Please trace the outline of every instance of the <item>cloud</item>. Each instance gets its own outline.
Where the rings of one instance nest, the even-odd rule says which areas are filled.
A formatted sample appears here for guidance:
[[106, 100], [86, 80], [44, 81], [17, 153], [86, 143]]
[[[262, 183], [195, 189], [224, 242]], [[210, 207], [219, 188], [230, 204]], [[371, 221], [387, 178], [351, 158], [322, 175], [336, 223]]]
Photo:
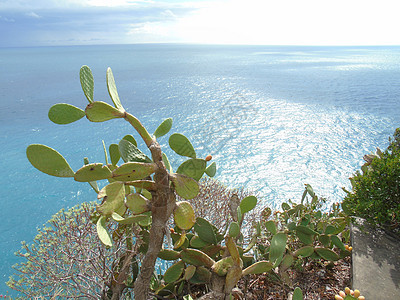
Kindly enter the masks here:
[[42, 17], [40, 16], [34, 12], [30, 12], [25, 14], [27, 15], [25, 16], [31, 17], [36, 19], [40, 19]]

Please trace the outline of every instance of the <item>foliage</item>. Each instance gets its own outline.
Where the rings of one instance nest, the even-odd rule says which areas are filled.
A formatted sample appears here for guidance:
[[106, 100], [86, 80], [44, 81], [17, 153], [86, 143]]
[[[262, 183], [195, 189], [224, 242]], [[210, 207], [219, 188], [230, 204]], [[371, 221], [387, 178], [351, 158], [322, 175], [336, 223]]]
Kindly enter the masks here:
[[[96, 226], [90, 221], [95, 209], [95, 204], [91, 202], [78, 205], [66, 211], [63, 209], [53, 216], [43, 228], [39, 229], [32, 245], [22, 242], [22, 249], [15, 254], [25, 261], [14, 266], [18, 275], [11, 277], [7, 284], [11, 288], [20, 292], [25, 296], [20, 299], [48, 299], [54, 295], [68, 299], [84, 298], [89, 299], [100, 299], [109, 292], [113, 276], [113, 264], [119, 261], [124, 251], [125, 244], [123, 239], [115, 239], [114, 248], [107, 248], [97, 239]], [[108, 230], [114, 234], [116, 227], [108, 227]]]
[[[139, 148], [134, 136], [126, 136], [117, 144], [110, 145], [107, 153], [104, 143], [105, 163], [90, 163], [86, 157], [83, 166], [75, 172], [64, 157], [57, 151], [45, 145], [33, 144], [27, 147], [27, 156], [31, 164], [40, 171], [53, 176], [74, 178], [77, 182], [88, 182], [97, 194], [97, 198], [101, 200], [101, 204], [97, 206], [94, 218], [99, 239], [106, 247], [115, 247], [115, 238], [109, 231], [109, 226], [116, 226], [116, 232], [124, 239], [126, 250], [121, 256], [121, 261], [112, 268], [113, 283], [110, 288], [111, 299], [118, 299], [126, 289], [133, 286], [133, 275], [130, 267], [135, 255], [132, 231], [135, 226], [140, 226], [140, 240], [142, 244], [139, 250], [144, 256], [140, 263], [141, 268], [134, 285], [135, 300], [148, 299], [150, 283], [158, 253], [163, 245], [166, 225], [171, 215], [175, 214], [175, 221], [184, 229], [190, 229], [196, 221], [193, 209], [190, 204], [176, 201], [176, 194], [187, 200], [196, 197], [199, 192], [198, 180], [205, 174], [213, 177], [216, 170], [215, 163], [209, 163], [211, 156], [204, 159], [198, 158], [196, 152], [188, 138], [178, 133], [172, 134], [169, 139], [169, 146], [178, 155], [189, 158], [174, 171], [166, 155], [162, 152], [157, 140], [168, 133], [172, 126], [172, 119], [168, 118], [161, 123], [152, 136], [136, 117], [125, 111], [119, 97], [111, 68], [106, 69], [107, 87], [113, 105], [103, 102], [94, 100], [94, 80], [89, 66], [83, 66], [80, 71], [80, 78], [82, 89], [89, 103], [84, 110], [68, 104], [60, 103], [51, 107], [48, 116], [55, 124], [66, 124], [77, 121], [85, 116], [91, 122], [102, 122], [114, 119], [124, 119], [134, 128], [144, 142], [151, 154], [151, 159]], [[107, 180], [108, 184], [99, 191], [97, 180]], [[124, 162], [118, 166], [121, 157]], [[103, 299], [109, 299], [106, 294]]]
[[282, 204], [282, 211], [277, 211], [272, 216], [270, 208], [265, 208], [262, 213], [260, 223], [262, 229], [262, 233], [255, 249], [255, 253], [256, 257], [269, 260], [273, 265], [278, 270], [276, 274], [286, 284], [291, 285], [288, 273], [289, 269], [300, 267], [310, 260], [333, 262], [350, 255], [350, 247], [346, 247], [350, 237], [348, 226], [350, 218], [341, 211], [339, 205], [335, 203], [329, 212], [324, 212], [322, 209], [326, 201], [324, 198], [319, 198], [314, 192], [311, 186], [307, 184], [300, 203], [297, 204], [291, 201]]
[[369, 155], [363, 156], [367, 163], [362, 166], [362, 170], [357, 172], [350, 180], [352, 185], [352, 192], [345, 190], [347, 194], [343, 202], [343, 206], [349, 214], [364, 218], [370, 223], [376, 225], [380, 225], [391, 230], [398, 230], [400, 223], [400, 149], [399, 145], [400, 139], [400, 129], [397, 129], [392, 140], [390, 138], [390, 146], [383, 152], [378, 149], [375, 155]]

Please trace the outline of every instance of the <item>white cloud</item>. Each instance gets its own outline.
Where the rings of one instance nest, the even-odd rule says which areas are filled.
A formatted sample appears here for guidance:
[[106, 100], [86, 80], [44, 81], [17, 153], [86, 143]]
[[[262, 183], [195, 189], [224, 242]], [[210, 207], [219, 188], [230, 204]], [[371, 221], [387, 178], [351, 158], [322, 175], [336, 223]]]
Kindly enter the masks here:
[[42, 17], [34, 12], [30, 12], [25, 14], [27, 15], [25, 16], [31, 17], [36, 19], [40, 19]]

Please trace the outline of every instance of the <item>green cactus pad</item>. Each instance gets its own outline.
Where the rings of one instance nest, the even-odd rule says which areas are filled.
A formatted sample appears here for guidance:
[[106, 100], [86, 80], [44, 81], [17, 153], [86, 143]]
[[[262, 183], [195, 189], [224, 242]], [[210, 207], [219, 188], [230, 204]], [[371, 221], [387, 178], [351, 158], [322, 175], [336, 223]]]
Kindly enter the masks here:
[[203, 241], [210, 244], [216, 244], [223, 239], [223, 235], [219, 234], [218, 229], [206, 220], [202, 218], [198, 217], [194, 226], [194, 230]]
[[240, 266], [234, 265], [228, 271], [225, 280], [225, 293], [227, 294], [231, 293], [232, 289], [235, 287], [239, 280], [242, 276], [242, 269]]
[[97, 226], [96, 227], [98, 236], [100, 240], [105, 246], [112, 247], [112, 240], [110, 235], [106, 227], [106, 217], [102, 216], [98, 219], [97, 224]]
[[97, 209], [101, 214], [105, 216], [109, 216], [120, 207], [124, 204], [125, 192], [125, 188], [123, 182], [113, 182], [102, 188], [98, 194], [98, 199], [105, 198], [105, 201]]
[[54, 105], [49, 109], [48, 116], [51, 121], [57, 124], [68, 124], [76, 121], [84, 117], [85, 116], [85, 112], [79, 108], [69, 104], [61, 103], [59, 103]]
[[196, 221], [195, 213], [193, 208], [191, 204], [189, 202], [185, 201], [181, 201], [176, 203], [176, 207], [173, 213], [174, 215], [174, 219], [175, 223], [180, 229], [184, 230], [188, 230], [193, 227]]
[[157, 167], [156, 164], [150, 163], [130, 162], [128, 162], [113, 170], [112, 175], [113, 180], [126, 181], [137, 180], [142, 179], [154, 173]]
[[335, 261], [339, 259], [339, 257], [335, 252], [330, 249], [326, 248], [315, 248], [315, 252], [320, 256], [326, 260], [333, 261]]
[[278, 233], [272, 237], [270, 247], [270, 251], [269, 258], [270, 262], [274, 263], [280, 259], [281, 259], [284, 253], [286, 245], [287, 239], [287, 235], [284, 233]]
[[171, 166], [168, 158], [166, 154], [164, 153], [162, 153], [162, 159], [167, 171], [170, 173], [173, 173], [173, 170]]
[[171, 283], [177, 281], [181, 276], [184, 270], [184, 266], [185, 266], [184, 262], [182, 260], [180, 261], [179, 261], [174, 264], [165, 271], [163, 278], [166, 283]]
[[210, 282], [211, 276], [212, 275], [210, 271], [207, 268], [203, 267], [199, 266], [201, 267], [197, 267], [194, 275], [193, 276], [189, 281], [190, 283], [195, 284], [206, 284]]
[[111, 178], [112, 174], [110, 170], [107, 166], [100, 163], [93, 163], [84, 166], [78, 170], [75, 174], [74, 179], [79, 182], [89, 182], [94, 181]]
[[330, 236], [328, 235], [320, 235], [319, 237], [319, 241], [326, 247], [327, 247], [330, 245], [331, 239], [330, 241]]
[[197, 266], [205, 266], [209, 268], [210, 268], [214, 265], [215, 261], [213, 259], [203, 252], [199, 250], [195, 249], [184, 249], [180, 252], [181, 258], [185, 263]]
[[173, 250], [165, 249], [164, 249], [159, 252], [158, 257], [164, 260], [176, 260], [180, 258], [180, 252], [178, 252]]
[[297, 286], [294, 290], [292, 300], [303, 300], [303, 295], [302, 290], [298, 287]]
[[254, 196], [246, 196], [240, 203], [240, 205], [241, 213], [244, 214], [250, 211], [255, 208], [255, 207], [257, 203], [257, 198]]
[[121, 217], [118, 213], [114, 212], [113, 212], [111, 216], [115, 221], [123, 225], [128, 225], [141, 222], [146, 220], [150, 217], [146, 215], [138, 215], [130, 216], [126, 218]]
[[206, 246], [210, 245], [210, 244], [204, 241], [200, 238], [198, 236], [194, 236], [190, 241], [190, 246], [193, 248], [200, 249]]
[[196, 267], [193, 265], [189, 265], [185, 270], [183, 279], [186, 280], [190, 280], [194, 275], [196, 271]]
[[295, 251], [294, 254], [297, 258], [299, 256], [304, 257], [308, 257], [312, 255], [314, 251], [314, 247], [312, 246], [304, 246]]
[[133, 136], [129, 134], [127, 136], [126, 134], [123, 138], [123, 140], [126, 140], [130, 142], [136, 146], [137, 148], [137, 142]]
[[198, 195], [199, 191], [199, 187], [197, 182], [193, 179], [185, 175], [181, 174], [173, 173], [175, 174], [171, 174], [171, 180], [173, 183], [176, 193], [183, 198], [188, 200], [192, 199]]
[[74, 177], [74, 172], [71, 168], [68, 163], [65, 159], [60, 153], [53, 149], [47, 146], [39, 144], [33, 144], [27, 147], [26, 154], [28, 159], [33, 166], [40, 171], [49, 175], [60, 177]]
[[225, 238], [225, 243], [228, 250], [234, 261], [236, 265], [240, 265], [242, 263], [240, 257], [239, 251], [233, 239], [233, 238], [228, 236], [228, 237]]
[[293, 264], [294, 260], [293, 256], [290, 254], [286, 254], [283, 258], [281, 263], [280, 265], [280, 269], [283, 271], [287, 270], [292, 264]]
[[135, 146], [132, 142], [125, 139], [122, 139], [119, 143], [119, 152], [122, 158], [125, 162], [143, 162], [150, 163], [153, 161]]
[[202, 159], [189, 159], [181, 164], [178, 168], [177, 173], [186, 175], [187, 176], [192, 178], [197, 181], [199, 181], [203, 175], [205, 171], [206, 167], [206, 161]]
[[138, 193], [134, 193], [126, 196], [126, 200], [125, 205], [131, 210], [133, 214], [141, 214], [145, 212], [149, 211], [149, 204], [150, 206], [149, 200], [145, 198], [145, 197]]
[[345, 247], [345, 246], [338, 236], [334, 235], [332, 235], [331, 238], [332, 243], [336, 246], [341, 250], [346, 250]]
[[124, 110], [120, 101], [117, 90], [113, 74], [111, 68], [107, 68], [106, 76], [107, 86], [110, 97], [112, 100], [116, 108], [120, 111], [124, 111]]
[[158, 138], [165, 135], [169, 132], [172, 127], [173, 120], [171, 119], [173, 118], [167, 118], [161, 123], [155, 131], [153, 135], [157, 138]]
[[86, 107], [85, 112], [87, 119], [93, 122], [102, 122], [113, 119], [118, 118], [123, 118], [124, 116], [124, 112], [122, 112], [108, 104], [104, 102], [98, 101], [91, 103]]
[[217, 163], [213, 162], [206, 168], [205, 173], [210, 177], [214, 177], [216, 173], [217, 167], [216, 168], [216, 164]]
[[87, 66], [85, 65], [81, 67], [80, 72], [80, 81], [82, 88], [83, 91], [89, 103], [91, 103], [95, 100], [93, 100], [94, 90], [94, 81], [91, 69]]
[[116, 144], [111, 144], [109, 147], [110, 158], [111, 160], [112, 165], [114, 165], [116, 166], [118, 162], [119, 161], [121, 156], [120, 157], [119, 146]]
[[261, 274], [265, 272], [268, 272], [273, 269], [273, 265], [271, 262], [267, 261], [261, 261], [257, 262], [243, 270], [243, 271], [242, 275], [245, 276], [251, 274]]
[[277, 233], [277, 229], [276, 225], [274, 221], [270, 220], [270, 221], [265, 222], [265, 227], [271, 234], [275, 235]]
[[231, 222], [229, 226], [229, 228], [228, 233], [230, 237], [236, 238], [240, 233], [240, 227], [238, 223], [236, 222]]
[[181, 249], [186, 249], [189, 245], [189, 241], [187, 237], [186, 236], [186, 232], [184, 231], [180, 234], [178, 234], [179, 238], [175, 241], [174, 246], [174, 250]]
[[230, 268], [234, 265], [234, 261], [232, 257], [230, 256], [223, 258], [215, 263], [211, 268], [211, 270], [219, 276], [225, 276], [227, 273], [229, 268]]
[[336, 230], [336, 228], [334, 226], [330, 225], [328, 225], [325, 230], [325, 234], [333, 234]]
[[169, 144], [172, 150], [173, 150], [178, 154], [182, 156], [188, 156], [186, 157], [196, 158], [196, 154], [194, 149], [192, 145], [188, 139], [183, 135], [181, 134], [175, 133], [170, 136], [169, 140]]
[[151, 199], [151, 192], [150, 194], [149, 190], [155, 190], [155, 182], [151, 180], [134, 180], [136, 181], [132, 181], [124, 182], [127, 184], [135, 187], [139, 190], [141, 190], [140, 193], [146, 197], [146, 198]]

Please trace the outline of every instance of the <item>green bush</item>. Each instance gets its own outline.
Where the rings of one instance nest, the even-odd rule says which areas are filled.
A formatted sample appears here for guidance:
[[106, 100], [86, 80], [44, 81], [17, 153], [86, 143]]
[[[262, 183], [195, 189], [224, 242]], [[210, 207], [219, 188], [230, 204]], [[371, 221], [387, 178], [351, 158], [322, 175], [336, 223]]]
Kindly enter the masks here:
[[391, 230], [398, 230], [400, 223], [400, 129], [396, 129], [394, 136], [389, 139], [391, 145], [382, 153], [378, 148], [377, 155], [367, 155], [364, 159], [368, 162], [362, 167], [362, 171], [357, 171], [354, 177], [350, 178], [352, 185], [352, 191], [350, 192], [345, 190], [347, 194], [343, 202], [344, 209], [350, 214], [366, 219], [370, 223], [374, 225], [379, 225]]

